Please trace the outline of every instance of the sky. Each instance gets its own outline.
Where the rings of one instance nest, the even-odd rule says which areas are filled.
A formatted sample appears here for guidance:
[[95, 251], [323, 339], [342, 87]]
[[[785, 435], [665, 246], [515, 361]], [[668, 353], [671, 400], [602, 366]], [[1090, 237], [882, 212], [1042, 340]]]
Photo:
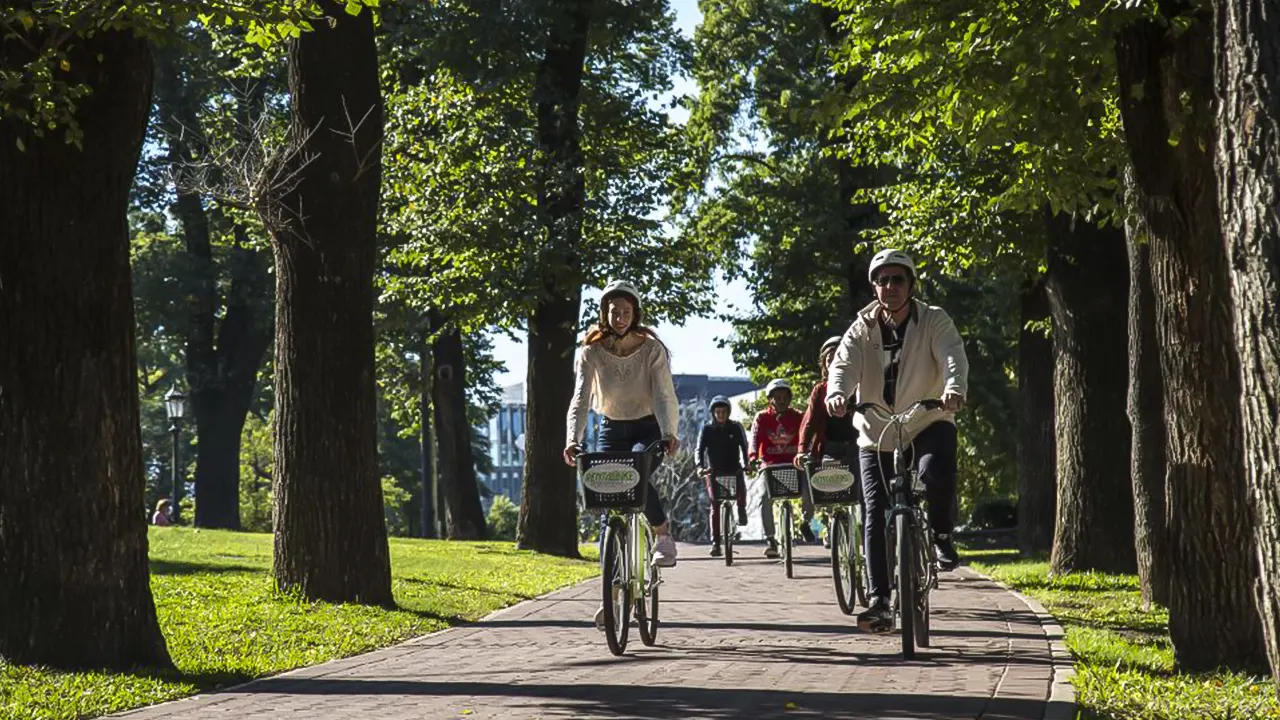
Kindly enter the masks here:
[[[728, 348], [717, 348], [717, 341], [731, 337], [733, 327], [713, 316], [692, 318], [683, 325], [658, 324], [654, 328], [672, 350], [672, 368], [674, 373], [725, 376], [745, 374], [735, 363]], [[506, 365], [506, 371], [496, 374], [498, 385], [503, 386], [524, 382], [527, 368], [526, 348], [522, 332], [516, 341], [504, 335], [495, 335], [494, 357]], [[747, 286], [741, 280], [726, 284], [722, 277], [717, 284], [720, 299], [715, 312], [742, 311], [751, 306], [751, 297]], [[694, 30], [701, 17], [696, 0], [669, 0], [676, 14], [677, 26], [686, 36], [692, 38]], [[693, 94], [697, 88], [688, 77], [678, 77], [675, 84], [675, 94]], [[594, 303], [598, 302], [601, 288], [584, 288], [584, 299]], [[670, 111], [673, 120], [683, 123], [687, 116], [682, 107]], [[633, 282], [644, 292], [645, 278], [624, 278]]]

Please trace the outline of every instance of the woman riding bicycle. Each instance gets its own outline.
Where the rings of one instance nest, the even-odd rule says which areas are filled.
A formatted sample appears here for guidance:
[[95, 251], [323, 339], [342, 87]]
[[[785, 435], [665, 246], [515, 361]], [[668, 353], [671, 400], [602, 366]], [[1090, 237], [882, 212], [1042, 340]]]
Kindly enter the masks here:
[[[883, 250], [872, 259], [868, 276], [876, 292], [876, 301], [862, 309], [841, 340], [830, 365], [826, 404], [829, 414], [840, 417], [848, 413], [847, 399], [856, 392], [858, 403], [875, 403], [888, 409], [907, 408], [921, 400], [941, 398], [942, 410], [918, 410], [904, 426], [903, 442], [908, 444], [926, 489], [929, 521], [934, 533], [936, 555], [942, 570], [953, 570], [960, 561], [950, 537], [955, 504], [957, 436], [953, 413], [963, 407], [967, 390], [968, 363], [963, 342], [952, 320], [942, 309], [922, 303], [911, 296], [917, 277], [913, 260], [900, 250]], [[866, 517], [865, 547], [869, 570], [870, 607], [857, 617], [860, 626], [879, 632], [890, 630], [893, 624], [885, 530], [885, 513], [890, 504], [886, 483], [893, 469], [894, 432], [883, 433], [887, 422], [871, 411], [855, 415]]]
[[[825, 404], [828, 379], [828, 368], [836, 350], [842, 340], [841, 336], [834, 336], [825, 341], [820, 350], [819, 357], [821, 379], [812, 389], [807, 407], [801, 422], [799, 451], [793, 463], [797, 469], [804, 470], [806, 462], [812, 459], [819, 462], [824, 456], [847, 462], [851, 468], [857, 468], [857, 433], [850, 416], [836, 417], [828, 413]], [[824, 540], [824, 545], [829, 545], [829, 537]], [[827, 524], [825, 515], [822, 520]]]
[[[629, 452], [641, 450], [661, 439], [666, 439], [668, 453], [674, 454], [678, 447], [678, 406], [667, 349], [654, 332], [643, 325], [643, 308], [639, 292], [627, 281], [614, 281], [607, 285], [601, 298], [599, 324], [588, 333], [576, 361], [575, 388], [567, 416], [567, 443], [562, 456], [567, 464], [575, 465], [587, 423], [589, 409], [595, 409], [602, 417], [597, 450], [603, 452]], [[676, 565], [676, 546], [669, 533], [666, 516], [657, 489], [651, 482], [644, 509], [645, 516], [655, 533], [654, 562], [662, 568]]]
[[732, 406], [725, 396], [715, 396], [710, 403], [711, 419], [701, 430], [695, 454], [711, 500], [710, 519], [712, 540], [711, 557], [718, 557], [722, 554], [720, 516], [713, 487], [715, 473], [739, 475], [737, 497], [738, 525], [747, 525], [746, 504], [746, 490], [742, 475], [744, 464], [749, 462], [746, 433], [741, 424], [729, 418]]

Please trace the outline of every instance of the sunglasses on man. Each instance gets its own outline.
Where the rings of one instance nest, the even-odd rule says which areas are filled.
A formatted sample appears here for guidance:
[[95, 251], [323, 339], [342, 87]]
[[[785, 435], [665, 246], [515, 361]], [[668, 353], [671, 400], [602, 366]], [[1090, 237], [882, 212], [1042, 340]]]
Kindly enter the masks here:
[[900, 274], [883, 275], [883, 274], [876, 277], [873, 283], [877, 286], [882, 288], [887, 287], [904, 285], [907, 281], [907, 276]]

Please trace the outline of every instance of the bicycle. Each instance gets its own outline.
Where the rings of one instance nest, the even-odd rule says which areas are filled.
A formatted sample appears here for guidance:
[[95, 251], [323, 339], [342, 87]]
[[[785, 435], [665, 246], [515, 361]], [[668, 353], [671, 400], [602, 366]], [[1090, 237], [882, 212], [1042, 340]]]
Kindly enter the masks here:
[[779, 540], [781, 544], [787, 578], [793, 578], [793, 554], [792, 543], [794, 512], [791, 500], [802, 496], [800, 471], [788, 463], [765, 464], [761, 469], [772, 502], [782, 501], [782, 521], [778, 528]]
[[[899, 619], [904, 660], [914, 659], [916, 646], [930, 647], [929, 592], [938, 586], [938, 566], [931, 550], [933, 546], [932, 530], [921, 504], [925, 492], [918, 473], [902, 448], [902, 427], [918, 409], [932, 410], [942, 408], [941, 400], [927, 399], [912, 404], [907, 410], [896, 414], [875, 403], [861, 403], [853, 411], [860, 412], [876, 411], [888, 423], [881, 434], [880, 441], [892, 427], [897, 433], [894, 452], [894, 473], [887, 487], [891, 500], [886, 526], [887, 547], [892, 548], [894, 608]], [[879, 475], [884, 484], [884, 472], [881, 466]]]
[[585, 507], [590, 511], [601, 511], [609, 515], [602, 539], [600, 555], [606, 641], [612, 654], [621, 656], [626, 648], [633, 604], [641, 642], [648, 647], [655, 644], [658, 633], [660, 570], [653, 562], [654, 533], [642, 511], [649, 488], [649, 479], [663, 460], [666, 440], [659, 440], [639, 452], [584, 452], [577, 455], [578, 475], [582, 485]]
[[712, 470], [712, 484], [713, 500], [718, 506], [718, 511], [720, 516], [721, 538], [726, 566], [733, 566], [733, 541], [737, 525], [735, 513], [737, 497], [740, 489], [745, 487], [743, 471], [736, 471], [732, 473], [722, 473]]
[[824, 456], [820, 461], [811, 460], [806, 463], [810, 491], [815, 508], [828, 508], [831, 516], [829, 534], [833, 583], [838, 603], [843, 614], [851, 615], [857, 606], [867, 606], [867, 586], [862, 554], [863, 521], [857, 482], [860, 475], [848, 462]]

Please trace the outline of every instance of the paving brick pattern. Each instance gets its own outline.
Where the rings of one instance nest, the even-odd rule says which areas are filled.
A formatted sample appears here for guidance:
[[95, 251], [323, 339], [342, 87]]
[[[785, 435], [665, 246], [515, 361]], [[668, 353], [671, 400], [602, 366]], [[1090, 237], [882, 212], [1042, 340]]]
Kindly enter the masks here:
[[857, 718], [1043, 720], [1053, 681], [1055, 659], [1040, 619], [1017, 597], [978, 574], [963, 569], [945, 576], [932, 597], [933, 648], [919, 650], [915, 661], [901, 660], [899, 635], [865, 635], [835, 604], [826, 552], [819, 546], [798, 546], [794, 579], [787, 579], [781, 564], [763, 559], [761, 546], [740, 546], [734, 567], [706, 557], [703, 547], [682, 546], [680, 566], [664, 573], [658, 646], [645, 648], [633, 626], [626, 655], [615, 659], [591, 621], [600, 596], [598, 579], [511, 607], [477, 623], [418, 638], [398, 646], [265, 679], [224, 691], [123, 714], [132, 720], [183, 718], [413, 718]]

